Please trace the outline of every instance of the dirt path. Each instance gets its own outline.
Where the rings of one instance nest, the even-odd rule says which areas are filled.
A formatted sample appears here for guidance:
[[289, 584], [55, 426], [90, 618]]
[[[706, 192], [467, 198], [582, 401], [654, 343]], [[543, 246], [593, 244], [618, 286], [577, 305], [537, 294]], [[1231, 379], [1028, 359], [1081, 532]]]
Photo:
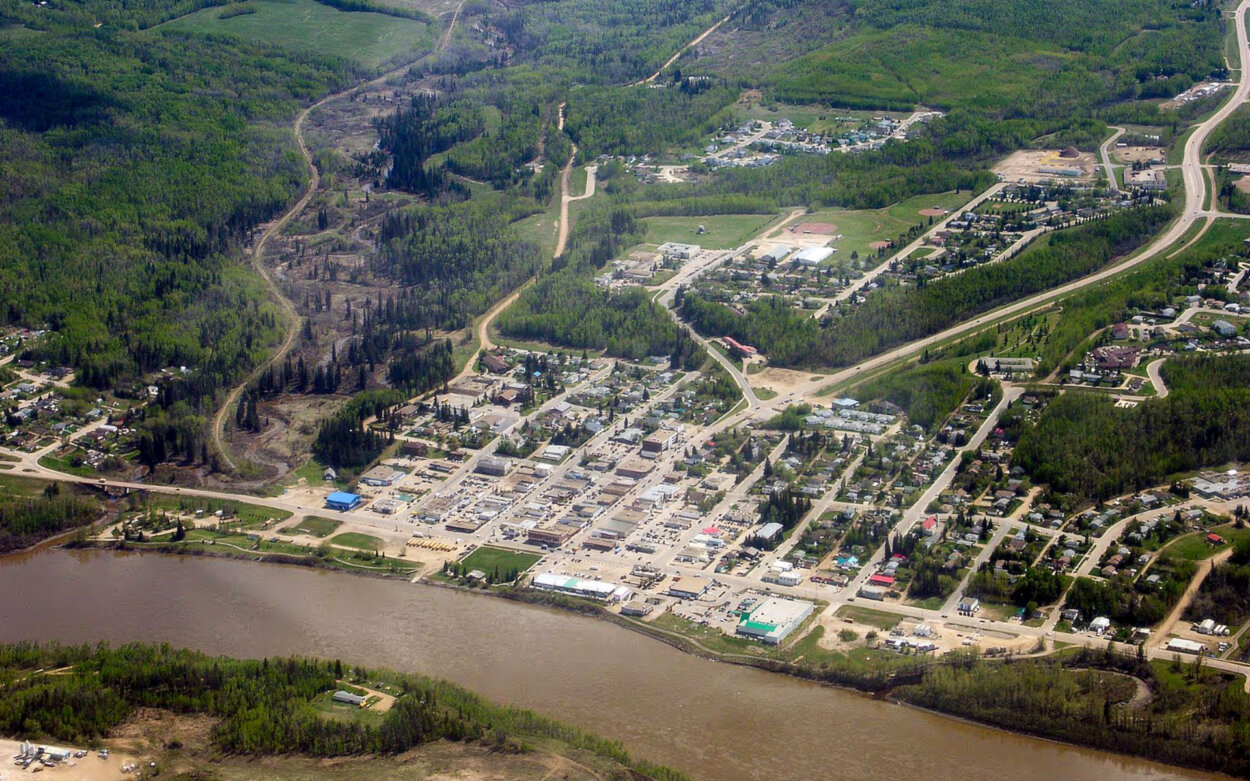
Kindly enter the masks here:
[[288, 326], [283, 342], [270, 358], [260, 364], [232, 389], [213, 418], [211, 430], [212, 446], [231, 471], [238, 471], [238, 465], [232, 457], [223, 435], [227, 414], [237, 403], [243, 391], [268, 369], [284, 359], [293, 347], [302, 321], [292, 302], [282, 291], [276, 280], [263, 263], [264, 249], [269, 240], [281, 230], [305, 208], [318, 189], [320, 181], [319, 173], [303, 135], [303, 126], [309, 115], [318, 108], [334, 100], [342, 98], [357, 90], [379, 84], [443, 50], [449, 39], [465, 0], [461, 0], [446, 31], [435, 49], [415, 60], [385, 73], [373, 79], [325, 97], [304, 109], [295, 119], [292, 130], [299, 151], [309, 173], [309, 181], [301, 197], [285, 212], [266, 227], [250, 253], [250, 262], [263, 279], [270, 296], [282, 311]]
[[637, 81], [629, 86], [638, 86], [655, 81], [665, 69], [671, 65], [683, 54], [691, 48], [699, 44], [722, 25], [729, 20], [730, 16], [726, 16], [701, 33], [681, 48], [663, 63], [657, 71], [647, 78]]
[[[1200, 563], [1197, 572], [1171, 612], [1153, 635], [1151, 639], [1151, 644], [1160, 647], [1165, 644], [1169, 634], [1184, 612], [1189, 606], [1200, 587], [1215, 566], [1229, 560], [1234, 550], [1229, 548]], [[1250, 688], [1250, 677], [1247, 677], [1247, 687]]]

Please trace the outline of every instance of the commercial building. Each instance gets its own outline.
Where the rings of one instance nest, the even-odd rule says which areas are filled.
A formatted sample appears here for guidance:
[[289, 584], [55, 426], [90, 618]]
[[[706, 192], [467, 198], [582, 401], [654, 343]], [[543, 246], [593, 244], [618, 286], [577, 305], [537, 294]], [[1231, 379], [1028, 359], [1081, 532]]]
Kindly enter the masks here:
[[387, 466], [379, 465], [365, 473], [360, 480], [366, 485], [377, 487], [388, 487], [393, 485], [405, 476], [405, 473]]
[[506, 476], [509, 470], [510, 462], [505, 459], [496, 457], [483, 457], [477, 464], [474, 471], [481, 474], [498, 477]]
[[676, 441], [678, 436], [678, 432], [667, 429], [660, 429], [643, 438], [641, 451], [644, 456], [654, 457], [670, 448]]
[[687, 576], [673, 582], [668, 589], [667, 595], [682, 599], [699, 599], [712, 585], [711, 581], [706, 578]]
[[808, 247], [795, 255], [794, 261], [800, 265], [810, 267], [818, 266], [832, 255], [836, 251], [832, 248], [828, 247]]
[[550, 573], [544, 573], [534, 577], [533, 586], [538, 589], [553, 591], [570, 595], [605, 601], [628, 601], [633, 595], [633, 591], [627, 587], [596, 580], [581, 579]]
[[528, 530], [526, 539], [529, 543], [548, 546], [554, 548], [563, 546], [575, 533], [574, 528], [561, 524], [554, 524], [532, 528]]
[[780, 244], [771, 247], [759, 256], [759, 260], [768, 263], [779, 263], [787, 257], [794, 249], [788, 245]]
[[813, 603], [800, 600], [790, 600], [775, 598], [768, 598], [759, 603], [749, 612], [744, 611], [735, 630], [735, 634], [771, 645], [779, 644], [811, 615], [815, 607]]
[[360, 505], [363, 501], [361, 496], [353, 493], [337, 491], [330, 494], [326, 500], [326, 508], [346, 512], [354, 509]]

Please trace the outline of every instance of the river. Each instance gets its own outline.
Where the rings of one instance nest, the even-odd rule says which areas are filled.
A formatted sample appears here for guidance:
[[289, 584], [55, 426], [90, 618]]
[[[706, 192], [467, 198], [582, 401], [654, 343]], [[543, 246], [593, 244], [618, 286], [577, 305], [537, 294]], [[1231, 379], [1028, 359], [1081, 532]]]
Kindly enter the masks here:
[[1221, 778], [997, 731], [779, 675], [690, 657], [660, 642], [602, 621], [478, 595], [308, 569], [202, 557], [46, 549], [0, 559], [0, 640], [159, 641], [237, 657], [302, 654], [442, 676], [494, 699], [521, 705], [623, 741], [634, 755], [679, 768], [700, 781], [748, 781], [797, 778], [854, 779], [890, 777], [893, 781], [965, 781], [971, 777], [1003, 781], [1197, 779]]

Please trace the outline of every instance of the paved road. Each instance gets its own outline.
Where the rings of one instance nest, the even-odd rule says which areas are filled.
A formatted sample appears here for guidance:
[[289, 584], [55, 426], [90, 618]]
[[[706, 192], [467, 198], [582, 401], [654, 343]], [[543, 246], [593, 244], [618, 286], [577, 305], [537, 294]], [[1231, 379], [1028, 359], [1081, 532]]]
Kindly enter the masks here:
[[1121, 127], [1109, 126], [1115, 132], [1100, 145], [1100, 154], [1108, 182], [1109, 188], [1114, 192], [1118, 193], [1120, 190], [1114, 167], [1110, 158], [1109, 148], [1125, 133], [1125, 129]]

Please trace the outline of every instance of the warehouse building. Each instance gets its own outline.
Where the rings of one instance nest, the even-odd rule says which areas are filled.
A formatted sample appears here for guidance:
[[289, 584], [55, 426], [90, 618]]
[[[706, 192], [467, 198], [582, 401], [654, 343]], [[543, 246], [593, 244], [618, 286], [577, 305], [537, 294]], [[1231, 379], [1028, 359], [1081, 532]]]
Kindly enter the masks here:
[[737, 635], [745, 637], [771, 645], [776, 645], [782, 642], [811, 615], [815, 607], [813, 603], [800, 600], [790, 600], [775, 598], [768, 598], [759, 603], [749, 612], [743, 611], [735, 631]]
[[363, 501], [361, 496], [353, 493], [337, 491], [330, 494], [326, 500], [326, 508], [344, 512], [352, 510], [359, 506]]
[[588, 598], [604, 601], [621, 602], [630, 600], [633, 596], [633, 589], [596, 580], [587, 580], [549, 573], [544, 573], [534, 577], [533, 584], [536, 589], [554, 591], [573, 596]]
[[808, 247], [797, 254], [794, 259], [796, 263], [802, 266], [813, 267], [819, 265], [831, 256], [835, 251], [833, 248], [828, 247]]

